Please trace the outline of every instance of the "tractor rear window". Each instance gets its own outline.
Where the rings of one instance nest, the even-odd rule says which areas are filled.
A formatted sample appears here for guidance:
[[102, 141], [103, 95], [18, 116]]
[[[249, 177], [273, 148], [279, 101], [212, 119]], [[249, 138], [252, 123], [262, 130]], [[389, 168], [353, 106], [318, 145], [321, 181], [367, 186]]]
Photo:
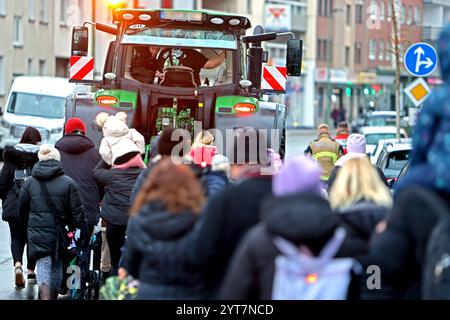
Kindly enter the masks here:
[[144, 45], [165, 46], [185, 47], [210, 48], [236, 50], [237, 48], [237, 43], [235, 35], [224, 31], [212, 30], [175, 29], [163, 28], [147, 28], [137, 29], [133, 26], [130, 26], [130, 28], [123, 37], [122, 44]]

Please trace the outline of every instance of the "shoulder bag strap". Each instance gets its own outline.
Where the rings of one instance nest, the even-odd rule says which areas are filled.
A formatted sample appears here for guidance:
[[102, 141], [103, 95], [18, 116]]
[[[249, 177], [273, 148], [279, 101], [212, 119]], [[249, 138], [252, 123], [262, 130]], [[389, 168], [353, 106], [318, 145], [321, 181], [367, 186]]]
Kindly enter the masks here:
[[62, 242], [62, 246], [67, 246], [64, 242], [65, 236], [65, 232], [63, 231], [63, 227], [61, 224], [60, 217], [56, 208], [52, 200], [51, 199], [48, 189], [46, 185], [43, 181], [38, 180], [40, 187], [43, 192], [46, 203], [48, 206], [53, 216], [55, 221], [56, 237], [56, 242], [55, 259], [58, 260], [59, 256], [59, 251], [61, 248], [61, 240], [63, 240]]

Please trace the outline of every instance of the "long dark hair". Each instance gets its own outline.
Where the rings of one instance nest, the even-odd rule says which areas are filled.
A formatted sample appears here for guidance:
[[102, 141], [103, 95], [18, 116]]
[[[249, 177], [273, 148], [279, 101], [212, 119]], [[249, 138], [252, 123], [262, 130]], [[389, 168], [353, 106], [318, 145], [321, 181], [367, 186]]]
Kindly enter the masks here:
[[33, 127], [30, 126], [25, 129], [25, 130], [20, 141], [20, 143], [37, 145], [39, 143], [42, 141], [41, 135], [39, 131]]

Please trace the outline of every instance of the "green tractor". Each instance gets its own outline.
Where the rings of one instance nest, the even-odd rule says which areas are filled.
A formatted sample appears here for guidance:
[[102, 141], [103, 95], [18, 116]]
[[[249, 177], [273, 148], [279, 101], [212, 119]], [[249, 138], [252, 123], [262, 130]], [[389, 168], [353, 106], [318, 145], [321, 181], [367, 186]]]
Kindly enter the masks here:
[[[207, 11], [127, 9], [118, 9], [113, 12], [114, 26], [89, 22], [73, 29], [71, 68], [71, 82], [88, 84], [95, 88], [94, 92], [76, 94], [67, 99], [66, 118], [79, 117], [89, 124], [87, 134], [98, 146], [103, 135], [95, 123], [95, 116], [102, 111], [112, 114], [122, 111], [128, 113], [128, 125], [142, 133], [148, 143], [167, 126], [185, 129], [193, 136], [196, 130], [217, 129], [226, 137], [228, 129], [251, 128], [268, 130], [270, 147], [285, 156], [285, 123], [287, 111], [284, 105], [267, 101], [267, 95], [285, 93], [284, 85], [288, 76], [300, 76], [302, 60], [302, 41], [295, 38], [292, 33], [265, 33], [261, 26], [256, 27], [253, 35], [245, 34], [252, 25], [246, 16]], [[93, 62], [87, 58], [89, 39], [88, 24], [94, 25], [95, 29], [115, 36], [115, 40], [110, 43], [101, 81], [94, 81], [92, 76]], [[268, 54], [261, 46], [262, 42], [288, 36], [286, 66], [270, 67], [263, 66], [268, 60]], [[87, 61], [83, 66], [79, 61]]]

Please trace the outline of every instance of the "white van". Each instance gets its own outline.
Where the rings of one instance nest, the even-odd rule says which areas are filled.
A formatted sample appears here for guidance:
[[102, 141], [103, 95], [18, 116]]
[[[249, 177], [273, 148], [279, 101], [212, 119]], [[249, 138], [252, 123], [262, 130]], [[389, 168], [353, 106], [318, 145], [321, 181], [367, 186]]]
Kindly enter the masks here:
[[0, 122], [0, 149], [11, 147], [18, 143], [26, 127], [32, 126], [40, 131], [44, 143], [54, 144], [63, 134], [63, 129], [65, 122], [65, 111], [66, 97], [76, 91], [77, 85], [69, 83], [67, 79], [63, 78], [45, 77], [29, 77], [23, 76], [15, 79], [11, 88]]

